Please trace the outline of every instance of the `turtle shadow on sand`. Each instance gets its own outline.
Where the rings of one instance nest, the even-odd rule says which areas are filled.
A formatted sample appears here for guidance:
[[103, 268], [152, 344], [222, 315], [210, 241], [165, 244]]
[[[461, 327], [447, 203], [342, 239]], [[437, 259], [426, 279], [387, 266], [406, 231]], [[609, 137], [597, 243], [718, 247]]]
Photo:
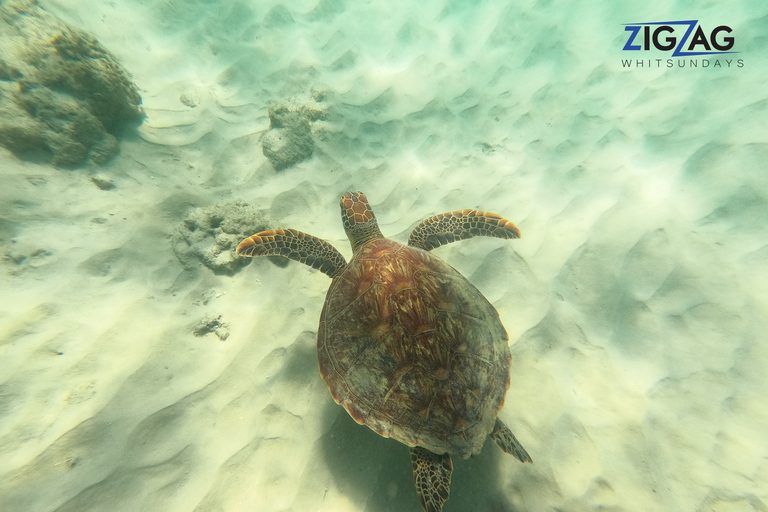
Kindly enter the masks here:
[[[422, 512], [414, 485], [408, 448], [392, 439], [383, 438], [365, 426], [357, 424], [342, 407], [338, 407], [323, 389], [324, 403], [315, 413], [322, 417], [321, 424], [329, 425], [328, 431], [315, 442], [313, 451], [319, 454], [337, 489], [350, 498], [358, 510], [366, 512]], [[487, 439], [481, 453], [468, 459], [454, 459], [450, 498], [444, 506], [444, 511], [513, 512], [518, 511], [498, 474], [504, 464], [517, 465], [516, 460], [500, 451], [494, 442]], [[316, 333], [307, 332], [302, 333], [289, 350], [283, 375], [295, 385], [307, 389], [315, 386], [326, 387], [317, 372]]]
[[[329, 425], [328, 431], [317, 440], [313, 450], [321, 456], [322, 461], [340, 492], [348, 496], [358, 509], [365, 512], [422, 512], [414, 485], [408, 447], [392, 439], [383, 438], [365, 426], [358, 424], [324, 392], [325, 399], [316, 413], [322, 416], [322, 424]], [[517, 467], [517, 460], [503, 453], [492, 440], [487, 438], [481, 453], [468, 459], [454, 459], [450, 498], [444, 506], [443, 511], [518, 512], [498, 473], [505, 463]], [[284, 371], [285, 377], [291, 379], [295, 385], [306, 388], [314, 387], [320, 379], [317, 370], [316, 333], [304, 332], [291, 347]]]
[[[408, 447], [391, 439], [383, 438], [363, 425], [359, 425], [348, 415], [344, 409], [329, 401], [321, 413], [327, 416], [325, 422], [332, 423], [330, 430], [317, 441], [324, 461], [334, 479], [337, 488], [349, 497], [359, 510], [366, 512], [422, 512], [414, 485]], [[506, 463], [512, 465], [519, 464], [514, 458], [504, 454], [492, 440], [487, 439], [482, 453], [465, 460], [455, 458], [449, 499], [443, 507], [443, 511], [514, 512], [518, 510], [505, 491], [504, 485], [498, 475], [500, 467]]]

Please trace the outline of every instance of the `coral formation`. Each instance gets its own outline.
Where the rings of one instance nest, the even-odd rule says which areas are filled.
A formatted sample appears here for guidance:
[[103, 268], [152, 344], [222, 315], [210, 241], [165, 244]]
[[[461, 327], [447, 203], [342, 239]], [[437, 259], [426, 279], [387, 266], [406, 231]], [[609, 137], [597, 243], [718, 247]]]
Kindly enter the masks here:
[[221, 341], [225, 341], [230, 336], [230, 329], [228, 324], [222, 321], [222, 315], [215, 316], [217, 317], [209, 316], [205, 317], [198, 322], [193, 329], [193, 334], [199, 338], [211, 333], [215, 334]]
[[[244, 201], [220, 203], [209, 207], [195, 208], [181, 224], [174, 241], [174, 251], [182, 263], [188, 268], [201, 263], [217, 274], [233, 275], [250, 262], [250, 259], [238, 257], [234, 252], [238, 245], [244, 238], [269, 228], [272, 224], [262, 211], [257, 210]], [[272, 262], [284, 267], [288, 260], [281, 257], [272, 257]]]
[[140, 97], [128, 74], [122, 69], [112, 55], [87, 33], [69, 26], [32, 2], [12, 1], [0, 4], [0, 87], [0, 144], [19, 156], [48, 160], [58, 167], [78, 167], [90, 159], [101, 166], [119, 153], [117, 137], [123, 127], [138, 124], [144, 119]]
[[313, 91], [313, 101], [301, 102], [294, 100], [274, 106], [269, 109], [270, 129], [264, 136], [262, 140], [262, 147], [263, 153], [270, 161], [276, 170], [281, 170], [294, 165], [312, 156], [314, 149], [314, 144], [310, 123], [325, 118], [325, 112], [318, 103], [324, 98], [324, 93], [317, 91]]

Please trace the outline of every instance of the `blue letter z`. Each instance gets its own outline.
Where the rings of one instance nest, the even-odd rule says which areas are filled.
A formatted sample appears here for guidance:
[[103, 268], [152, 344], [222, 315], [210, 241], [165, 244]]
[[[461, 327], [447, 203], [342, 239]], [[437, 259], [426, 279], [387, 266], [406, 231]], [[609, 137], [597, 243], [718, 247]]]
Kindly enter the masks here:
[[641, 26], [625, 26], [625, 31], [631, 31], [632, 33], [627, 42], [623, 48], [623, 50], [641, 50], [641, 45], [632, 45], [633, 42], [638, 33], [640, 32]]

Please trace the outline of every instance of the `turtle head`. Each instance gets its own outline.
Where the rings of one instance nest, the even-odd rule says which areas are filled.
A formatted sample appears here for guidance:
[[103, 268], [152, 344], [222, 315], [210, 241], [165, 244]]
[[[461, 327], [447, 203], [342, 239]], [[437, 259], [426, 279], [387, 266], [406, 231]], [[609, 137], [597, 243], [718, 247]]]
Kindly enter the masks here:
[[371, 240], [378, 239], [383, 237], [369, 203], [365, 195], [361, 192], [345, 192], [342, 196], [340, 201], [342, 221], [344, 225], [345, 231], [349, 239], [354, 252], [365, 243]]

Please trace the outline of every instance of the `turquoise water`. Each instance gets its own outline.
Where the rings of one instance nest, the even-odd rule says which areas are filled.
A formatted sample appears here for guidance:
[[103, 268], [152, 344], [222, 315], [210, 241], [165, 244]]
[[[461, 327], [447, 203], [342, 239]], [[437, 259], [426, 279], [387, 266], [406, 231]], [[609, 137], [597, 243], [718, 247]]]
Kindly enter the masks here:
[[[760, 1], [728, 4], [571, 2], [317, 1], [295, 2], [117, 1], [111, 3], [46, 1], [40, 7], [96, 37], [133, 77], [148, 117], [120, 138], [120, 153], [112, 161], [65, 170], [0, 149], [0, 445], [0, 511], [420, 511], [406, 446], [359, 426], [333, 400], [317, 369], [317, 326], [330, 279], [297, 263], [280, 266], [262, 258], [243, 266], [231, 251], [252, 226], [298, 229], [331, 242], [348, 260], [353, 256], [339, 217], [338, 198], [346, 189], [366, 192], [384, 234], [404, 244], [415, 225], [434, 214], [467, 208], [497, 212], [521, 227], [521, 240], [471, 239], [432, 252], [466, 276], [497, 309], [509, 335], [513, 364], [502, 418], [529, 452], [534, 464], [521, 464], [488, 441], [481, 453], [465, 461], [455, 457], [448, 511], [574, 510], [764, 510], [768, 505], [766, 376], [768, 292], [767, 70], [764, 52], [768, 13]], [[717, 25], [731, 27], [735, 54], [670, 57], [671, 50], [623, 50], [630, 36], [626, 24], [697, 19], [706, 39]], [[269, 148], [280, 150], [283, 142], [304, 156], [278, 170]]]

